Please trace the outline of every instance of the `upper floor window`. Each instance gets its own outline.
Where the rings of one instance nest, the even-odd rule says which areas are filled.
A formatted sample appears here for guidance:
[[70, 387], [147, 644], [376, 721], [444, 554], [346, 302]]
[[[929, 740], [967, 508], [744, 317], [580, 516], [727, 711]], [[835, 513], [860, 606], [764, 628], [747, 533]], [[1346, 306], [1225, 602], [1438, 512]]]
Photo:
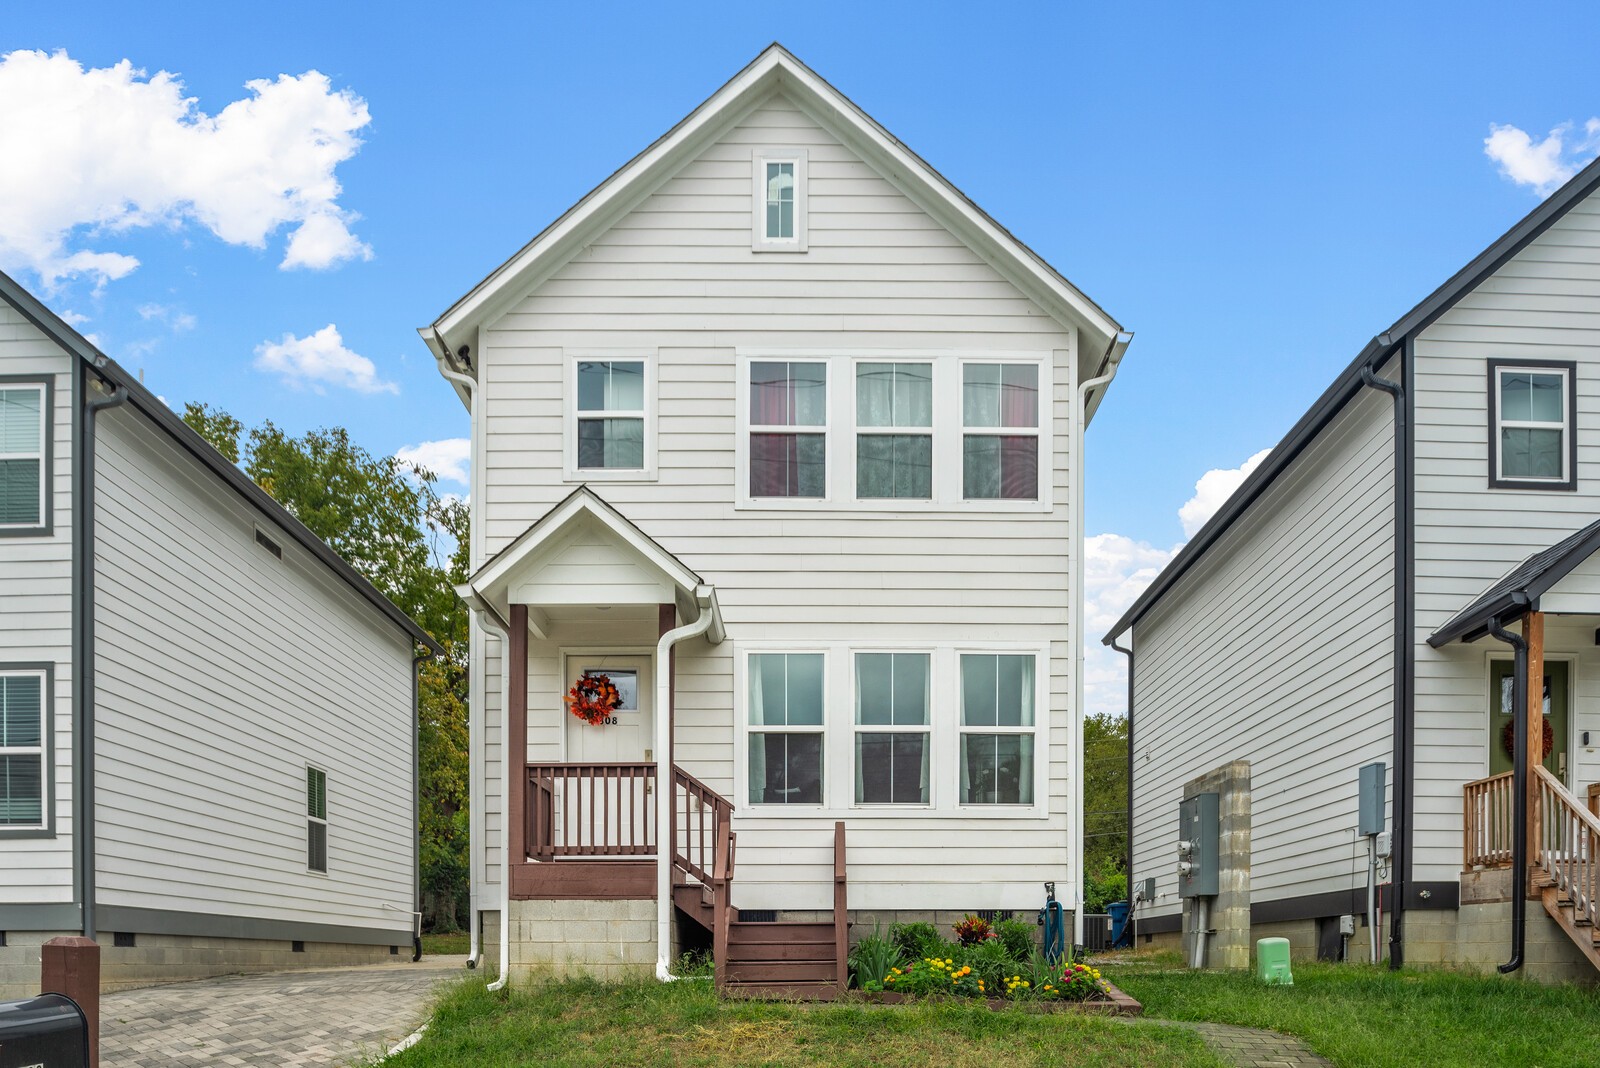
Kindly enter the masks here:
[[749, 495], [753, 498], [824, 498], [827, 494], [827, 365], [823, 362], [779, 361], [752, 361], [749, 365]]
[[649, 478], [653, 475], [653, 449], [651, 361], [641, 358], [616, 359], [579, 357], [572, 360], [567, 421], [567, 479], [572, 480]]
[[962, 368], [963, 455], [963, 492], [966, 499], [1037, 499], [1039, 495], [1039, 364], [1033, 363], [966, 362]]
[[858, 498], [895, 498], [930, 499], [933, 494], [933, 406], [932, 365], [928, 363], [891, 363], [865, 362], [856, 364], [856, 481]]
[[807, 243], [806, 208], [807, 154], [805, 150], [774, 150], [756, 151], [753, 157], [753, 186], [754, 202], [752, 247], [757, 251], [805, 251]]
[[38, 829], [46, 826], [45, 709], [45, 674], [43, 670], [0, 670], [0, 831]]
[[1537, 363], [1525, 361], [1495, 360], [1489, 361], [1489, 386], [1491, 395], [1490, 448], [1490, 485], [1499, 488], [1575, 489], [1576, 456], [1574, 431], [1576, 410], [1574, 383], [1577, 366], [1573, 363]]
[[46, 527], [48, 481], [45, 471], [45, 451], [47, 436], [47, 387], [42, 383], [0, 384], [0, 532], [36, 532]]

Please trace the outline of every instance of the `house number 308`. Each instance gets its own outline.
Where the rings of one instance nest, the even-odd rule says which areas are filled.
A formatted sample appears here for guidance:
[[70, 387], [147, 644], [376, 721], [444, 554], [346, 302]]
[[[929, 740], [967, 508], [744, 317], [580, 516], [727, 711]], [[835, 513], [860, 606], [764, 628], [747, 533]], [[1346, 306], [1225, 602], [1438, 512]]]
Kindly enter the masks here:
[[606, 716], [602, 721], [603, 725], [615, 725], [619, 723], [619, 717], [613, 715], [611, 716]]

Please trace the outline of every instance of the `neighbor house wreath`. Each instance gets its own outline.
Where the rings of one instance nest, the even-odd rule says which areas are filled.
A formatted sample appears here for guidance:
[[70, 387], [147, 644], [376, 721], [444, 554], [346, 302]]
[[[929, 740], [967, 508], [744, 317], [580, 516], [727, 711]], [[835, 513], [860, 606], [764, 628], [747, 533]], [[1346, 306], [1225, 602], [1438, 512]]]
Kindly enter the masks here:
[[[1547, 717], [1543, 722], [1543, 740], [1542, 753], [1540, 757], [1541, 762], [1549, 757], [1554, 747], [1554, 730]], [[1506, 723], [1502, 731], [1501, 741], [1503, 749], [1508, 756], [1514, 756], [1515, 730], [1515, 722], [1511, 721]]]
[[565, 701], [573, 715], [592, 725], [601, 725], [621, 704], [621, 697], [617, 688], [608, 675], [601, 673], [586, 673], [577, 680], [569, 691]]

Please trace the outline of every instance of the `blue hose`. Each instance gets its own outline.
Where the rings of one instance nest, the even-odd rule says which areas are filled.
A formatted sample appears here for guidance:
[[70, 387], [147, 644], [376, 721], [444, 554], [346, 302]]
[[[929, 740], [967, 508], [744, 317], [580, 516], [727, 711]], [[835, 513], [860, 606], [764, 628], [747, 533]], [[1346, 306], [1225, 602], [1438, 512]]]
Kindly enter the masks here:
[[1052, 962], [1060, 961], [1065, 954], [1065, 939], [1063, 913], [1062, 905], [1052, 897], [1040, 911], [1040, 918], [1043, 928], [1043, 948], [1045, 957]]

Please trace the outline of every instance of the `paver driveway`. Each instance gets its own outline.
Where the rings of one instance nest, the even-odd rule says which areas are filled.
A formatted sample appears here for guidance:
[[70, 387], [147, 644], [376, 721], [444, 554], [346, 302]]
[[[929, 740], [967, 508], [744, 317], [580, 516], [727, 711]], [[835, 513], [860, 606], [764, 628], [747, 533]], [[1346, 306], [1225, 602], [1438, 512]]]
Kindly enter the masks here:
[[385, 1051], [423, 1023], [438, 985], [465, 975], [465, 956], [441, 956], [419, 962], [228, 977], [114, 993], [104, 996], [101, 1008], [102, 1064], [107, 1068], [154, 1068], [158, 1066], [328, 1066], [349, 1064]]

